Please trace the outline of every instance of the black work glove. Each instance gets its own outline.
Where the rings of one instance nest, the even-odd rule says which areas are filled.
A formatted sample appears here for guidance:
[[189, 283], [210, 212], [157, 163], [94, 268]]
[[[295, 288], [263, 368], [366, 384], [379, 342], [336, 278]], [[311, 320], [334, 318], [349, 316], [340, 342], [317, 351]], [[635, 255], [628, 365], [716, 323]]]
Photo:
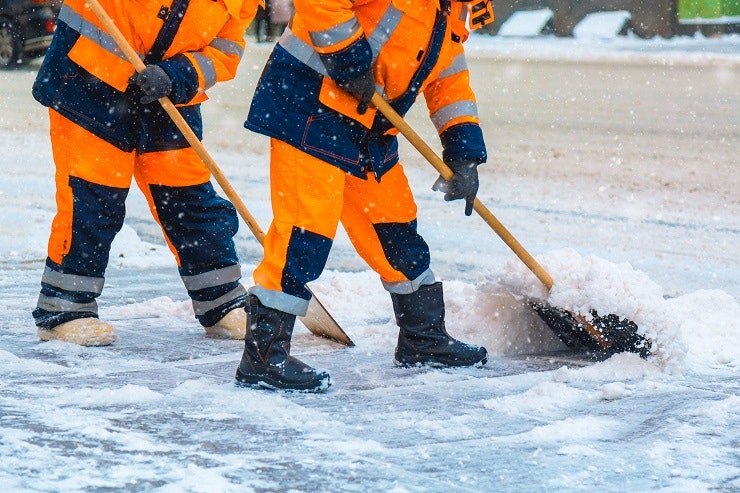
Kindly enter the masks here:
[[478, 168], [477, 161], [464, 159], [446, 163], [454, 173], [453, 177], [448, 181], [440, 175], [433, 185], [432, 190], [444, 192], [444, 201], [451, 201], [461, 199], [465, 199], [466, 203], [465, 212], [466, 217], [472, 214], [474, 201], [479, 187]]
[[172, 81], [168, 74], [158, 65], [153, 64], [147, 65], [144, 70], [133, 75], [129, 80], [129, 84], [133, 84], [137, 85], [143, 94], [140, 100], [141, 103], [148, 104], [170, 94], [172, 90]]
[[359, 102], [357, 108], [357, 112], [360, 114], [364, 114], [367, 110], [371, 100], [375, 92], [375, 81], [372, 69], [368, 69], [356, 77], [342, 83], [337, 83], [341, 88], [356, 98]]

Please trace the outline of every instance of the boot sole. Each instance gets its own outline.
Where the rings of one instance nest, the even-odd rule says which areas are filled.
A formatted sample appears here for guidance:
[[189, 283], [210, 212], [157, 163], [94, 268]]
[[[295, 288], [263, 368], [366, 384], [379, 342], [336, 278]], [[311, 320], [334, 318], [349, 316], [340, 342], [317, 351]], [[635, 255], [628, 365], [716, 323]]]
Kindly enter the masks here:
[[486, 354], [482, 359], [475, 361], [450, 361], [444, 362], [424, 359], [400, 361], [396, 359], [395, 362], [396, 366], [404, 368], [419, 367], [444, 368], [460, 368], [469, 367], [478, 368], [484, 366], [488, 361], [488, 355]]
[[242, 373], [237, 367], [235, 379], [235, 385], [239, 387], [246, 388], [266, 389], [276, 391], [300, 392], [307, 393], [313, 393], [322, 392], [328, 389], [331, 385], [331, 379], [329, 375], [318, 380], [315, 385], [303, 384], [288, 384], [270, 378], [263, 375], [250, 375]]

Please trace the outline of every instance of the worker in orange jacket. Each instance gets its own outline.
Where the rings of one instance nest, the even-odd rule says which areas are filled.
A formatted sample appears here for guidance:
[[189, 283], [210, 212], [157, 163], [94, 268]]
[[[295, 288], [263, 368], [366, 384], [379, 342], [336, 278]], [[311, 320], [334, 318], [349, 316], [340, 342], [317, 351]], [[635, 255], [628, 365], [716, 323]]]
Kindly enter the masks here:
[[358, 253], [379, 275], [392, 300], [400, 331], [394, 359], [401, 365], [477, 366], [487, 362], [486, 349], [452, 339], [445, 329], [442, 286], [431, 271], [429, 247], [417, 231], [416, 205], [398, 156], [397, 131], [368, 104], [376, 90], [401, 114], [405, 114], [422, 93], [444, 148], [443, 159], [456, 172], [450, 181], [438, 180], [434, 187], [445, 192], [445, 200], [464, 199], [469, 216], [478, 187], [477, 166], [487, 159], [462, 43], [468, 36], [466, 20], [470, 11], [472, 26], [483, 25], [493, 19], [489, 0], [478, 0], [473, 4], [444, 0], [321, 0], [295, 0], [295, 17], [270, 56], [255, 93], [245, 127], [271, 137], [271, 184], [274, 219], [266, 236], [264, 258], [254, 272], [255, 285], [249, 290], [246, 346], [235, 377], [238, 385], [310, 391], [323, 390], [330, 385], [330, 376], [307, 365], [288, 354], [295, 318], [306, 313], [310, 296], [305, 284], [319, 277], [325, 264], [340, 221]]
[[40, 297], [33, 314], [41, 340], [59, 340], [85, 345], [108, 345], [117, 339], [113, 326], [99, 319], [96, 298], [101, 294], [111, 243], [123, 224], [126, 199], [133, 176], [146, 198], [152, 213], [161, 227], [192, 302], [196, 318], [211, 336], [243, 338], [246, 291], [239, 281], [241, 274], [233, 240], [239, 224], [233, 204], [218, 196], [210, 182], [209, 171], [156, 100], [168, 96], [200, 139], [202, 135], [200, 104], [207, 99], [205, 91], [218, 82], [233, 79], [245, 47], [244, 34], [257, 9], [259, 0], [179, 0], [99, 1], [147, 66], [138, 75], [84, 0], [65, 0], [59, 13], [54, 38], [33, 86], [33, 96], [49, 109], [51, 144], [56, 167], [57, 211], [52, 224], [45, 270], [42, 276]]

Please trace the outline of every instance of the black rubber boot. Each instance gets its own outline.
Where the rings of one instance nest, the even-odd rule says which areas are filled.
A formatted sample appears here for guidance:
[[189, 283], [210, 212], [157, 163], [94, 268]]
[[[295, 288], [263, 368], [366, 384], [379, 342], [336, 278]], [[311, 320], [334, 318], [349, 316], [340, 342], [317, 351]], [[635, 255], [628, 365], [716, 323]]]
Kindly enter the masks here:
[[411, 366], [421, 364], [452, 367], [481, 366], [487, 362], [487, 352], [485, 348], [463, 343], [453, 338], [447, 333], [444, 320], [445, 314], [442, 284], [438, 282], [431, 285], [424, 285], [416, 292], [404, 295], [391, 294], [397, 322], [400, 330], [395, 356], [396, 364], [403, 366]]
[[290, 355], [290, 343], [296, 316], [262, 305], [255, 296], [249, 295], [246, 308], [247, 314], [247, 327], [244, 352], [236, 373], [236, 384], [245, 387], [259, 387], [277, 390], [291, 390], [309, 392], [318, 392], [327, 389], [331, 384], [330, 374], [316, 370]]

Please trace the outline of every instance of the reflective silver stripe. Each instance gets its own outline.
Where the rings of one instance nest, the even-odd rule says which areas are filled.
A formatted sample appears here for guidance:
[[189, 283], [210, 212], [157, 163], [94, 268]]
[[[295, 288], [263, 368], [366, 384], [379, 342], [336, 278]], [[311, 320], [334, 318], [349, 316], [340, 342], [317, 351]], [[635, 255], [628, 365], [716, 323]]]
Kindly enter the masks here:
[[314, 46], [325, 48], [335, 45], [353, 37], [362, 27], [356, 17], [350, 19], [325, 31], [309, 32], [309, 35]]
[[197, 52], [192, 53], [203, 75], [204, 79], [204, 89], [208, 89], [216, 84], [216, 73], [214, 65], [213, 60], [206, 56]]
[[101, 294], [104, 286], [104, 278], [92, 277], [78, 275], [66, 274], [56, 271], [46, 266], [41, 279], [42, 283], [44, 283], [66, 291], [77, 291], [93, 293], [97, 295]]
[[373, 59], [377, 58], [383, 46], [387, 43], [393, 32], [394, 32], [404, 14], [391, 3], [386, 11], [371, 34], [368, 39], [373, 55]]
[[237, 55], [241, 59], [243, 55], [244, 49], [237, 43], [231, 40], [224, 38], [216, 38], [208, 45], [223, 53], [229, 55]]
[[327, 75], [327, 71], [321, 60], [319, 55], [311, 46], [304, 42], [292, 33], [289, 28], [286, 28], [278, 43], [289, 53], [303, 63], [315, 71], [322, 75]]
[[183, 283], [188, 291], [197, 291], [203, 289], [217, 286], [237, 281], [241, 278], [241, 269], [239, 265], [230, 266], [196, 275], [188, 276], [181, 276]]
[[77, 303], [56, 297], [50, 297], [42, 294], [40, 295], [37, 303], [37, 307], [50, 312], [91, 312], [97, 314], [98, 308], [97, 304], [95, 301], [88, 303]]
[[466, 62], [465, 56], [461, 53], [453, 59], [452, 63], [440, 73], [439, 78], [443, 78], [451, 76], [467, 70], [468, 68]]
[[388, 283], [390, 282], [382, 282], [383, 286], [388, 292], [396, 294], [410, 294], [417, 291], [421, 286], [433, 284], [435, 283], [435, 277], [431, 269], [428, 269], [414, 280]]
[[201, 316], [209, 311], [227, 303], [237, 298], [238, 297], [246, 294], [246, 290], [241, 284], [228, 293], [212, 301], [198, 301], [194, 300], [192, 302], [194, 310], [196, 316]]
[[299, 297], [287, 294], [279, 291], [269, 290], [260, 286], [253, 286], [249, 289], [249, 293], [257, 296], [262, 304], [271, 308], [299, 316], [304, 316], [307, 312], [309, 304], [309, 300], [305, 300]]
[[[58, 15], [58, 19], [65, 23], [71, 28], [90, 40], [97, 44], [103, 49], [115, 55], [124, 60], [128, 60], [123, 53], [117, 46], [112, 37], [93, 24], [86, 20], [66, 4], [63, 4], [61, 9]], [[139, 54], [139, 57], [143, 59], [143, 55]]]
[[[278, 43], [289, 53], [303, 63], [315, 71], [322, 75], [327, 75], [327, 71], [321, 60], [319, 55], [312, 46], [304, 42], [292, 33], [289, 28], [286, 28]], [[390, 4], [388, 8], [374, 30], [368, 38], [373, 56], [373, 60], [376, 60], [381, 50], [397, 27], [403, 15], [403, 13]], [[318, 45], [312, 36], [312, 40], [318, 47]]]
[[465, 21], [467, 18], [468, 14], [468, 10], [467, 8], [464, 8], [460, 9], [460, 14], [458, 18], [461, 21]]
[[430, 117], [438, 132], [449, 122], [454, 119], [463, 116], [469, 116], [476, 117], [478, 116], [476, 103], [472, 101], [459, 101], [445, 106], [440, 109]]

